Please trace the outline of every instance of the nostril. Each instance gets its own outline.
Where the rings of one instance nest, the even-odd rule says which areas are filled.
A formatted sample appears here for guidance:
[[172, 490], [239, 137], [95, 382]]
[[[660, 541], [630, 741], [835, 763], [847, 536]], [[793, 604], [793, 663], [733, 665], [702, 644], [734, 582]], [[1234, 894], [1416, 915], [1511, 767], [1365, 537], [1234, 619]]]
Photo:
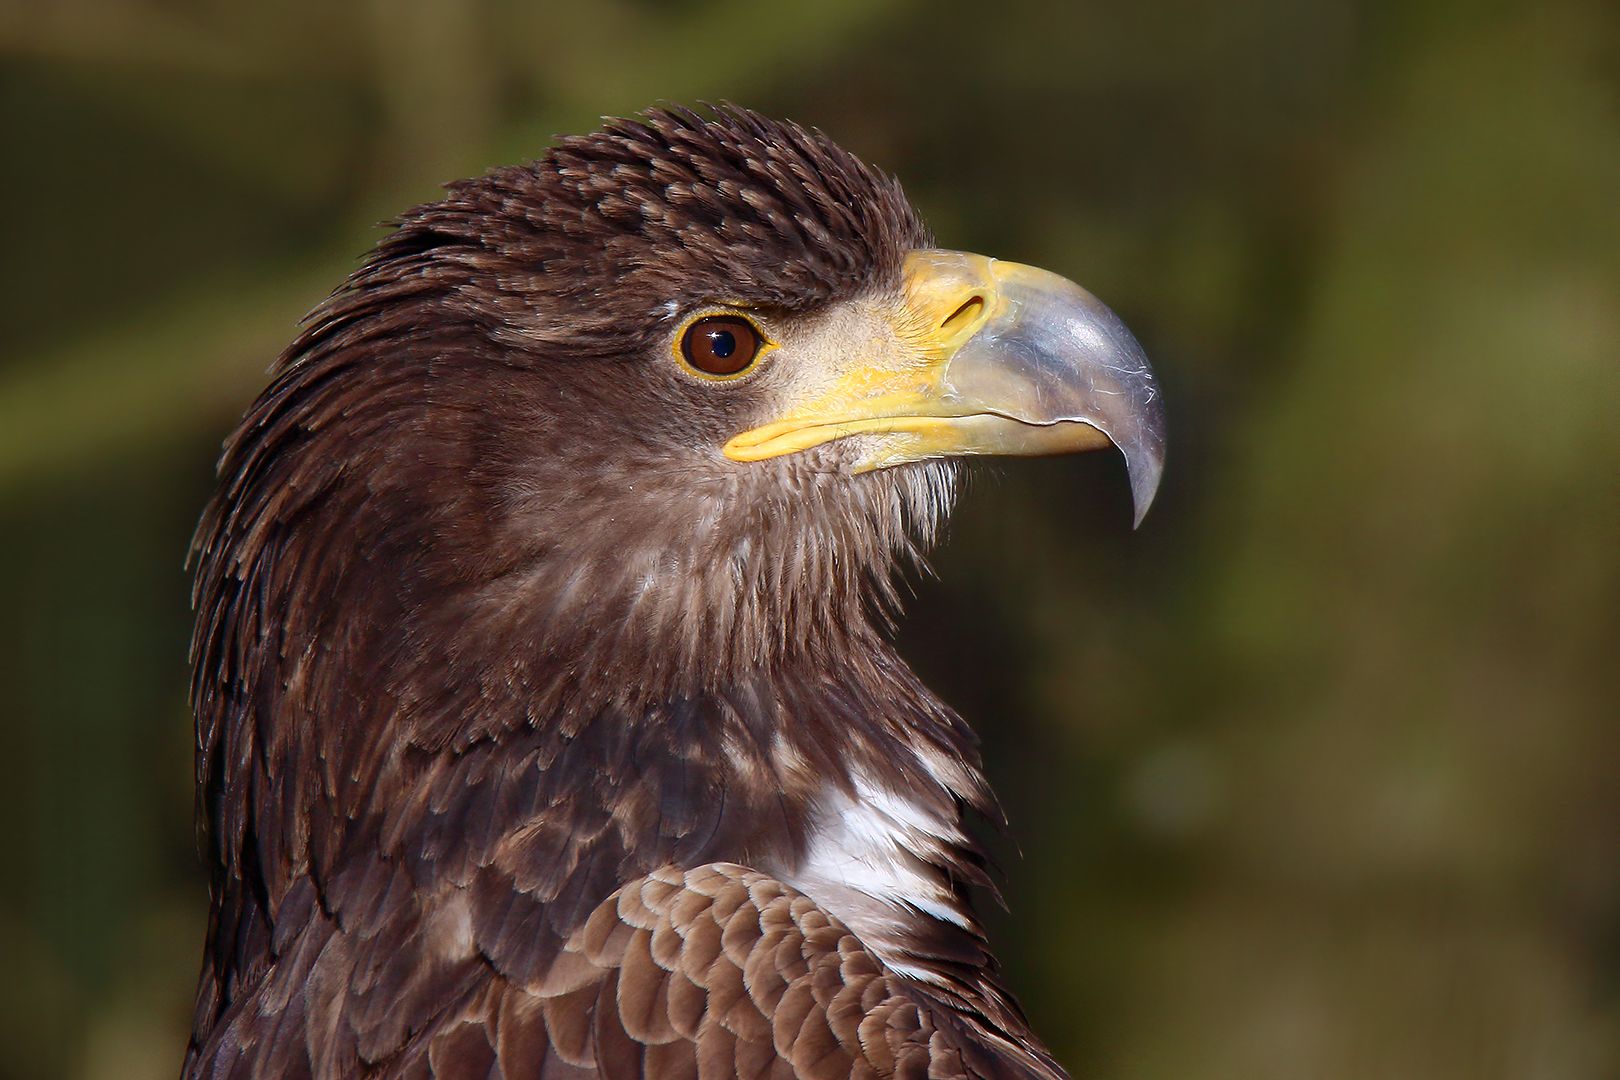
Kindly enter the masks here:
[[984, 308], [984, 297], [976, 294], [959, 306], [941, 325], [941, 331], [944, 336], [952, 336], [974, 323]]

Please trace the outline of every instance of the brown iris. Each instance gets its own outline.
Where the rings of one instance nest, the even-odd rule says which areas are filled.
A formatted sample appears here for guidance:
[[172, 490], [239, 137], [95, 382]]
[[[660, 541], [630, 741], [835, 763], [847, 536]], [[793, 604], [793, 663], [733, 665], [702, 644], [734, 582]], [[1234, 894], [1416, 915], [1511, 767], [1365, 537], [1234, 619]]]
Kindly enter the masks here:
[[688, 363], [697, 370], [711, 375], [722, 376], [734, 375], [746, 369], [758, 355], [762, 341], [758, 331], [745, 319], [733, 316], [715, 316], [698, 320], [689, 327], [682, 341], [682, 353]]

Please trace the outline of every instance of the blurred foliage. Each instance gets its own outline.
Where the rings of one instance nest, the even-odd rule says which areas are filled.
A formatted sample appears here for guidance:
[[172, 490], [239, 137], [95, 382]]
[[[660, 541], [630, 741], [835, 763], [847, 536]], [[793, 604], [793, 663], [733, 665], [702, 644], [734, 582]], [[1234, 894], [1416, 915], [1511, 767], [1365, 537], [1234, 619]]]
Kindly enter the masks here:
[[432, 194], [436, 182], [540, 153], [549, 138], [661, 100], [731, 99], [815, 125], [901, 178], [945, 244], [1046, 265], [1097, 291], [1139, 332], [1165, 383], [1173, 442], [1164, 492], [1141, 532], [1130, 534], [1122, 469], [1105, 458], [1006, 463], [978, 474], [900, 633], [908, 656], [978, 727], [1023, 855], [1001, 840], [1011, 913], [995, 918], [994, 937], [1037, 1026], [1079, 1078], [1586, 1078], [1620, 1071], [1620, 459], [1620, 25], [1614, 8], [1575, 0], [1148, 0], [1138, 3], [798, 0], [278, 0], [3, 0], [0, 4], [0, 208], [0, 1079], [172, 1077], [183, 1045], [206, 902], [191, 826], [184, 552], [218, 443], [298, 320], [377, 237], [370, 224]]

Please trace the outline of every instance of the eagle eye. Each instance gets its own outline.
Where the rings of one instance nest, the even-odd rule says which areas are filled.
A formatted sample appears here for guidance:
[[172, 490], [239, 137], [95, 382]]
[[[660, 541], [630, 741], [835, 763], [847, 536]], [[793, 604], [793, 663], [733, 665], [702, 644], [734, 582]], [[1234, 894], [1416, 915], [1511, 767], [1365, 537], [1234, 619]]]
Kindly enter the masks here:
[[718, 376], [735, 375], [747, 369], [759, 354], [762, 342], [761, 334], [747, 319], [734, 316], [713, 316], [697, 320], [686, 331], [681, 344], [682, 355], [691, 367], [706, 374]]

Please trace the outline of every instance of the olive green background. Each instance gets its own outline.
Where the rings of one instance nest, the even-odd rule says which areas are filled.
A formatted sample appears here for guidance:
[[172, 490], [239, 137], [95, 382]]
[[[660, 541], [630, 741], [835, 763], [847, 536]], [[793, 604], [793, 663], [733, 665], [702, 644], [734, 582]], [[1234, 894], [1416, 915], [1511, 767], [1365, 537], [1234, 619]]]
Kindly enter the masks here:
[[173, 1077], [183, 1046], [206, 906], [191, 822], [185, 551], [220, 440], [306, 312], [380, 235], [371, 225], [434, 193], [437, 182], [539, 154], [550, 138], [659, 101], [732, 100], [816, 126], [901, 179], [945, 245], [1040, 264], [1088, 285], [1134, 327], [1162, 376], [1172, 437], [1161, 502], [1134, 534], [1118, 457], [1006, 462], [973, 470], [955, 523], [899, 632], [908, 657], [979, 729], [1017, 841], [996, 840], [1012, 912], [993, 918], [994, 937], [1035, 1024], [1078, 1078], [1548, 1078], [1620, 1075], [1620, 63], [1620, 11], [1580, 0], [1143, 0], [1139, 3], [651, 0], [0, 0], [0, 924], [0, 1079]]

